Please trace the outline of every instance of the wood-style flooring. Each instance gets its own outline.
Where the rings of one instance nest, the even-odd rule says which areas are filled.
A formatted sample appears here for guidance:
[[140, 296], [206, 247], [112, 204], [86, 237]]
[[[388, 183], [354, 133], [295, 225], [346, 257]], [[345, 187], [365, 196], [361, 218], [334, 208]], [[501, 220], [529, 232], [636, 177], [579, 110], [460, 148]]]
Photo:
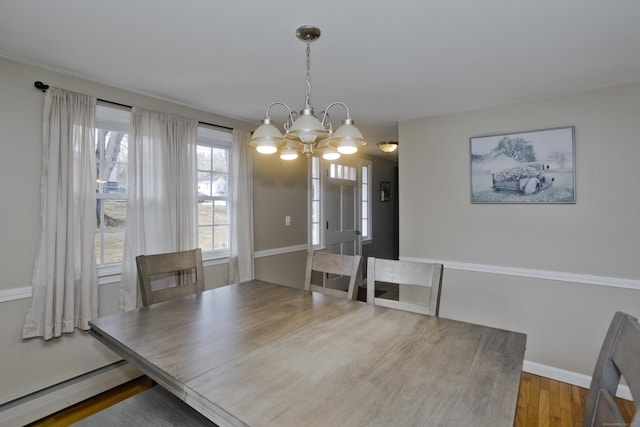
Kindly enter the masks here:
[[[521, 378], [520, 389], [515, 422], [515, 427], [548, 427], [581, 426], [588, 390], [583, 388], [527, 373], [523, 373]], [[142, 377], [113, 389], [29, 425], [32, 426], [66, 426], [131, 396], [149, 387], [150, 382], [147, 377]], [[633, 402], [617, 399], [616, 400], [627, 423], [631, 420], [634, 412]]]

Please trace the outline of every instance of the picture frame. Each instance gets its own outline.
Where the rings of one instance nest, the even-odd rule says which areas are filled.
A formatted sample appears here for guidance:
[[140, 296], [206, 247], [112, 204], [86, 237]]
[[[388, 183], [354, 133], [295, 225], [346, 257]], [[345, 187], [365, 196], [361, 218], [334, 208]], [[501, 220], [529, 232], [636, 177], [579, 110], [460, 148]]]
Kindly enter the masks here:
[[390, 189], [391, 191], [391, 186], [390, 182], [383, 181], [381, 182], [380, 183], [380, 202], [389, 202], [391, 198]]
[[470, 137], [470, 157], [471, 203], [479, 203], [562, 204], [576, 204], [575, 171], [575, 126], [555, 128], [481, 136]]

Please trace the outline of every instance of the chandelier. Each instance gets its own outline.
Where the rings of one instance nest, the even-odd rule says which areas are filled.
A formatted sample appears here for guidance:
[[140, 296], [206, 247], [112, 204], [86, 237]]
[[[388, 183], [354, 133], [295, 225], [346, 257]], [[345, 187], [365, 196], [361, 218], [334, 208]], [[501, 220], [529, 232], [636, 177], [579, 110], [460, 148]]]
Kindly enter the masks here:
[[[323, 158], [330, 160], [335, 160], [343, 154], [352, 154], [357, 152], [358, 148], [367, 145], [362, 134], [355, 125], [350, 115], [349, 109], [343, 102], [334, 102], [328, 105], [319, 115], [315, 114], [311, 102], [310, 53], [310, 44], [321, 36], [320, 29], [314, 26], [301, 26], [296, 31], [297, 38], [306, 43], [306, 83], [305, 106], [299, 113], [293, 112], [289, 106], [282, 102], [274, 102], [267, 107], [265, 117], [258, 128], [254, 131], [249, 143], [259, 152], [265, 154], [272, 154], [280, 150], [280, 158], [284, 160], [295, 160], [300, 152], [308, 157], [317, 151], [322, 151]], [[284, 135], [273, 123], [269, 114], [271, 108], [276, 105], [282, 106], [287, 110], [288, 116], [284, 125]], [[346, 118], [338, 128], [334, 131], [328, 111], [334, 106], [342, 106], [346, 111]]]

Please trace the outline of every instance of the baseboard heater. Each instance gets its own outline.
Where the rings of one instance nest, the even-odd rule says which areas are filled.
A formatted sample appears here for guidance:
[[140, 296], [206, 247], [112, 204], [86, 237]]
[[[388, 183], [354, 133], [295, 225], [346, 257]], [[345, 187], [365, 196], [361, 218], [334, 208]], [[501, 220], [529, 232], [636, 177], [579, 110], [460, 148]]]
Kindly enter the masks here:
[[125, 361], [120, 361], [95, 370], [0, 405], [0, 426], [5, 427], [21, 426], [38, 420], [124, 383], [144, 375], [139, 370]]

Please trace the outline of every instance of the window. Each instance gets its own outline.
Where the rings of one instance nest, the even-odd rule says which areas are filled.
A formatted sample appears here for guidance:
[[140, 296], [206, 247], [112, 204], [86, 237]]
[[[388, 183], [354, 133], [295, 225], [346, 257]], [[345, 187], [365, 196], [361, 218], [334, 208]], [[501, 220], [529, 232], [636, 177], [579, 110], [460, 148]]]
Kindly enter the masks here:
[[371, 240], [371, 204], [369, 203], [371, 194], [370, 179], [370, 163], [361, 165], [361, 189], [362, 209], [361, 214], [362, 218], [361, 231], [363, 241]]
[[230, 133], [213, 129], [209, 127], [199, 126], [197, 140], [198, 186], [198, 244], [207, 258], [213, 258], [217, 256], [228, 256], [229, 247], [231, 211], [230, 186], [230, 162], [232, 137]]
[[95, 240], [95, 253], [98, 267], [122, 262], [126, 224], [127, 198], [127, 177], [128, 135], [130, 120], [130, 111], [99, 105], [96, 108], [96, 130], [95, 141], [97, 176], [96, 194], [97, 200], [96, 212], [97, 226]]
[[311, 162], [311, 192], [310, 190], [311, 198], [310, 202], [311, 204], [311, 246], [314, 248], [320, 248], [322, 243], [321, 240], [321, 192], [320, 157], [312, 157]]

